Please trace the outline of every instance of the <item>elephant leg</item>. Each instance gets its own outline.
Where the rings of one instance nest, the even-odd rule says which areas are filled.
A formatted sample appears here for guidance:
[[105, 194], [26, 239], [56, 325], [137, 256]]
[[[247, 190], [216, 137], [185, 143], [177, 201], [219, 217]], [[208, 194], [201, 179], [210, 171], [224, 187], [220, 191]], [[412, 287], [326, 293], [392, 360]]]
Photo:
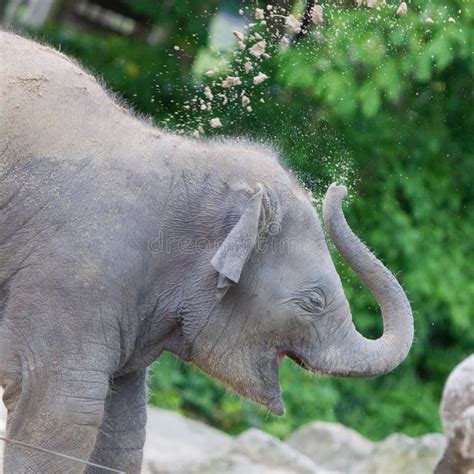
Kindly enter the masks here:
[[[105, 407], [104, 419], [100, 427], [95, 449], [90, 459], [92, 462], [132, 474], [140, 473], [143, 447], [145, 439], [146, 411], [146, 369], [112, 380]], [[90, 474], [99, 474], [103, 472], [98, 468], [89, 467], [86, 472]]]
[[[1, 352], [6, 356], [7, 362], [0, 363], [0, 380], [4, 387], [4, 400], [8, 409], [7, 432], [8, 439], [65, 455], [61, 456], [7, 442], [5, 446], [4, 467], [5, 474], [59, 473], [82, 474], [85, 470], [86, 464], [63, 457], [75, 457], [87, 463], [95, 446], [98, 430], [103, 421], [105, 403], [109, 390], [110, 377], [118, 368], [121, 352], [120, 339], [114, 336], [120, 333], [114, 305], [104, 298], [104, 290], [99, 294], [88, 287], [84, 289], [75, 280], [71, 284], [63, 274], [49, 279], [43, 266], [33, 267], [31, 271], [40, 267], [43, 273], [37, 275], [25, 272], [24, 280], [15, 281], [2, 322], [0, 342], [5, 342]], [[54, 266], [56, 270], [65, 266]]]
[[31, 370], [22, 378], [21, 387], [13, 409], [8, 412], [6, 439], [26, 444], [22, 446], [8, 441], [5, 447], [4, 474], [41, 473], [55, 474], [64, 473], [77, 474], [85, 472], [85, 464], [33, 448], [35, 447], [87, 461], [94, 447], [99, 427], [102, 422], [105, 401], [108, 390], [108, 374], [97, 369], [89, 370], [81, 366], [71, 367], [67, 364], [55, 371]]

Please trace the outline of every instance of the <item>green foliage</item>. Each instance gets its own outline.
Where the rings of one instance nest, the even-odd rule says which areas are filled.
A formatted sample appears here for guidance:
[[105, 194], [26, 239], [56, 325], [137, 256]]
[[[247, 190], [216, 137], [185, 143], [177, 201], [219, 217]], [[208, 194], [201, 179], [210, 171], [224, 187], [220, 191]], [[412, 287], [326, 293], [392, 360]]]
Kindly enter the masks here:
[[[463, 1], [441, 9], [440, 3], [419, 1], [411, 4], [407, 16], [399, 19], [392, 10], [342, 9], [325, 6], [326, 23], [319, 37], [310, 35], [297, 46], [274, 54], [261, 68], [270, 78], [264, 87], [247, 89], [253, 105], [266, 98], [250, 115], [236, 105], [218, 110], [227, 134], [245, 134], [274, 144], [306, 185], [319, 197], [333, 179], [350, 183], [351, 199], [346, 208], [347, 218], [355, 230], [395, 272], [409, 294], [416, 320], [416, 340], [408, 359], [394, 373], [374, 380], [339, 380], [309, 375], [286, 360], [282, 365], [281, 378], [288, 414], [278, 419], [225, 391], [219, 384], [167, 354], [152, 367], [150, 385], [151, 402], [205, 420], [234, 434], [252, 424], [283, 437], [296, 427], [313, 419], [338, 420], [375, 439], [399, 430], [414, 435], [439, 429], [438, 406], [444, 380], [455, 365], [469, 354], [474, 346], [474, 273], [472, 263], [474, 252], [473, 128], [472, 73], [472, 13]], [[151, 7], [154, 2], [132, 2], [156, 23], [165, 22], [170, 36], [164, 44], [155, 47], [112, 35], [91, 35], [54, 25], [42, 33], [103, 76], [106, 82], [142, 112], [153, 115], [158, 123], [197, 123], [199, 112], [184, 118], [180, 106], [199, 87], [190, 76], [190, 63], [172, 52], [173, 43], [185, 48], [197, 26], [186, 9], [194, 2], [168, 2], [159, 16]], [[375, 302], [353, 274], [335, 255], [358, 328], [374, 338], [381, 333], [381, 322]], [[423, 11], [435, 19], [435, 24], [427, 25], [421, 20]], [[172, 30], [173, 20], [181, 24], [178, 32]], [[447, 23], [448, 16], [456, 16], [456, 24]], [[203, 45], [206, 37], [201, 35], [195, 44]], [[198, 48], [189, 46], [190, 55], [196, 54]], [[207, 26], [200, 17], [201, 30]]]

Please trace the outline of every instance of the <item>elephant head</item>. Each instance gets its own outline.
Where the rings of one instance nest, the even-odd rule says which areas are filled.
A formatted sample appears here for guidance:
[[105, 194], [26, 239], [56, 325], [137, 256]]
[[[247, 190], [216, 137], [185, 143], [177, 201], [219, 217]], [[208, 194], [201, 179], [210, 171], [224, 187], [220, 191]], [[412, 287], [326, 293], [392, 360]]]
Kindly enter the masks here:
[[234, 195], [228, 205], [224, 197], [219, 202], [218, 218], [208, 236], [218, 242], [217, 248], [202, 253], [200, 264], [185, 264], [189, 274], [196, 268], [206, 268], [182, 292], [183, 296], [180, 318], [185, 349], [181, 350], [181, 356], [222, 381], [238, 393], [262, 404], [275, 414], [282, 414], [284, 410], [278, 376], [280, 361], [287, 355], [305, 369], [320, 373], [354, 377], [371, 377], [391, 371], [403, 361], [409, 351], [413, 337], [413, 321], [410, 305], [402, 288], [393, 275], [353, 233], [345, 220], [341, 206], [347, 191], [343, 186], [330, 185], [324, 200], [323, 213], [327, 233], [344, 259], [370, 290], [380, 306], [384, 327], [383, 333], [378, 340], [368, 340], [356, 330], [340, 279], [333, 264], [320, 221], [307, 193], [297, 186], [266, 186], [256, 183], [253, 189]]

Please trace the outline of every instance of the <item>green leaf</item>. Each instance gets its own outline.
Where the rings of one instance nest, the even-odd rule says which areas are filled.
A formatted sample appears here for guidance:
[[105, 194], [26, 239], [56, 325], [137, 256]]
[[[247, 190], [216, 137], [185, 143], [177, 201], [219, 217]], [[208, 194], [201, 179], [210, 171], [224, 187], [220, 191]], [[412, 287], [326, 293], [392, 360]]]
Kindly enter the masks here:
[[367, 117], [373, 117], [378, 111], [381, 104], [380, 93], [376, 87], [374, 83], [367, 82], [363, 85], [358, 94], [362, 109], [362, 113]]

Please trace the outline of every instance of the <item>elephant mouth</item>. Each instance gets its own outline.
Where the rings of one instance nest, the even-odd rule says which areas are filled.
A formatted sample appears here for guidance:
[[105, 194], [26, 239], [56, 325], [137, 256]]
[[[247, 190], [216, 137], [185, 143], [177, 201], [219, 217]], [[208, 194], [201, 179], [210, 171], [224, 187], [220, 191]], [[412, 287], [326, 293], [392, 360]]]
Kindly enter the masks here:
[[305, 360], [303, 356], [293, 350], [282, 350], [284, 351], [280, 351], [277, 357], [277, 363], [279, 367], [281, 363], [285, 357], [287, 357], [302, 368], [309, 371], [314, 371]]
[[275, 355], [273, 361], [273, 365], [267, 365], [268, 373], [260, 368], [259, 373], [267, 373], [261, 380], [262, 384], [257, 392], [244, 392], [237, 387], [233, 386], [234, 391], [244, 396], [265, 407], [273, 414], [277, 416], [282, 416], [285, 411], [281, 387], [279, 382], [280, 370], [280, 366], [284, 358], [287, 357], [302, 368], [311, 372], [318, 372], [312, 368], [301, 354], [291, 349], [279, 349]]
[[[275, 361], [275, 380], [279, 381], [279, 368], [284, 358], [287, 357], [304, 369], [309, 371], [314, 372], [302, 356], [293, 350], [286, 349], [278, 352]], [[280, 416], [284, 414], [284, 405], [283, 401], [280, 387], [279, 382], [275, 382], [278, 384], [278, 389], [275, 389], [275, 394], [273, 398], [265, 404], [270, 411], [274, 414]]]

